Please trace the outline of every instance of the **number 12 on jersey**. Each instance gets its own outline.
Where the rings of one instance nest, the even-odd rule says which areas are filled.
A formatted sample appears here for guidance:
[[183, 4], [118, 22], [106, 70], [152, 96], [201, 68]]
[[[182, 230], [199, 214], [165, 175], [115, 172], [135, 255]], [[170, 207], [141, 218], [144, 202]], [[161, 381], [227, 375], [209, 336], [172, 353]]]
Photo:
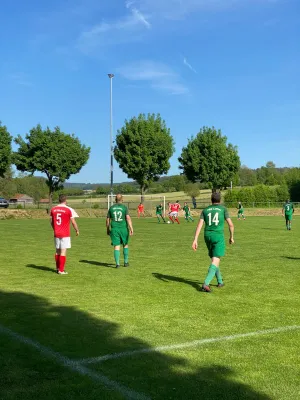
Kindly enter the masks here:
[[120, 211], [114, 211], [113, 214], [114, 214], [114, 218], [116, 222], [120, 222], [123, 221], [122, 216], [122, 212]]

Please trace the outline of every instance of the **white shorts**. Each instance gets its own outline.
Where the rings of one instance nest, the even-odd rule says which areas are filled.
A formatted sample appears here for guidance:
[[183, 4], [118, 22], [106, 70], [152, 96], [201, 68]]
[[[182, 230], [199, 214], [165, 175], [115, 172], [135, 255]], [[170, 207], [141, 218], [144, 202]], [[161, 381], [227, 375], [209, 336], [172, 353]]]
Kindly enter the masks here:
[[169, 215], [172, 217], [177, 218], [178, 216], [178, 212], [172, 211], [174, 212], [170, 212]]
[[67, 249], [71, 248], [71, 239], [70, 237], [58, 238], [54, 237], [55, 245], [56, 249]]

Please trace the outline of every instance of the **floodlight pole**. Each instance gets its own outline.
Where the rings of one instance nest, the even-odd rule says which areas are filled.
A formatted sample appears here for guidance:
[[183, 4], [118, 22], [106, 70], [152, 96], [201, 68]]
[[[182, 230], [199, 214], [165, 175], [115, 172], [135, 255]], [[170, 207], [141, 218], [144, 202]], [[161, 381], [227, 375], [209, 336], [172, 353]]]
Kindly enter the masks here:
[[108, 74], [108, 76], [110, 80], [110, 196], [111, 194], [110, 205], [114, 204], [113, 203], [113, 119], [112, 102], [112, 98], [113, 92], [112, 87], [113, 89], [112, 83], [114, 76], [114, 74]]

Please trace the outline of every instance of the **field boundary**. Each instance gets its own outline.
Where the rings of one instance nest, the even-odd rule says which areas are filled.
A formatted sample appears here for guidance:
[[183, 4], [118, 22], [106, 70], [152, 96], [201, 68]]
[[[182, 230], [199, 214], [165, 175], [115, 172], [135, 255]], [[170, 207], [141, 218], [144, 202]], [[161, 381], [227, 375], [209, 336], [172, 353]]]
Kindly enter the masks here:
[[129, 357], [141, 354], [145, 354], [157, 352], [163, 352], [188, 348], [198, 347], [202, 345], [214, 343], [219, 342], [231, 341], [257, 336], [267, 335], [279, 333], [296, 330], [300, 330], [300, 325], [296, 325], [292, 326], [288, 326], [256, 331], [252, 332], [231, 335], [204, 339], [196, 340], [189, 342], [182, 343], [171, 345], [165, 345], [151, 348], [147, 348], [123, 352], [117, 353], [113, 353], [102, 356], [83, 359], [76, 361], [77, 365], [92, 364], [100, 363], [109, 360]]
[[43, 355], [48, 357], [55, 361], [61, 365], [71, 370], [84, 376], [88, 377], [95, 382], [100, 383], [107, 387], [116, 391], [123, 395], [126, 399], [133, 400], [150, 400], [150, 398], [140, 393], [136, 392], [109, 378], [104, 375], [95, 372], [82, 365], [43, 345], [36, 341], [15, 332], [7, 328], [0, 324], [0, 333], [10, 337], [19, 342], [29, 346], [39, 351]]

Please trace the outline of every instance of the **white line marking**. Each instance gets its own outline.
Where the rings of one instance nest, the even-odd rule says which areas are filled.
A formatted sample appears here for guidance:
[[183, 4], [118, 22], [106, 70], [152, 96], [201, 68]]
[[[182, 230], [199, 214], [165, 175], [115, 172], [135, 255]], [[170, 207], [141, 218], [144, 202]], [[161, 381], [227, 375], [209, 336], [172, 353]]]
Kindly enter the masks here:
[[17, 333], [5, 327], [0, 324], [0, 333], [4, 334], [18, 341], [34, 348], [44, 355], [54, 360], [65, 367], [69, 368], [71, 370], [89, 378], [106, 386], [121, 393], [124, 397], [128, 399], [139, 400], [150, 400], [150, 398], [142, 394], [135, 392], [119, 383], [110, 379], [103, 375], [95, 372], [79, 364], [64, 356], [59, 353], [52, 350], [44, 346], [38, 342]]
[[238, 334], [226, 336], [197, 340], [189, 342], [171, 345], [166, 345], [152, 348], [148, 348], [130, 351], [124, 351], [126, 352], [108, 354], [103, 356], [96, 357], [79, 360], [77, 361], [77, 365], [99, 363], [108, 360], [129, 357], [136, 355], [157, 352], [161, 352], [196, 347], [203, 345], [217, 342], [228, 341], [256, 336], [272, 334], [300, 329], [300, 326], [296, 325], [297, 326], [289, 326], [270, 329], [256, 331], [242, 334]]

